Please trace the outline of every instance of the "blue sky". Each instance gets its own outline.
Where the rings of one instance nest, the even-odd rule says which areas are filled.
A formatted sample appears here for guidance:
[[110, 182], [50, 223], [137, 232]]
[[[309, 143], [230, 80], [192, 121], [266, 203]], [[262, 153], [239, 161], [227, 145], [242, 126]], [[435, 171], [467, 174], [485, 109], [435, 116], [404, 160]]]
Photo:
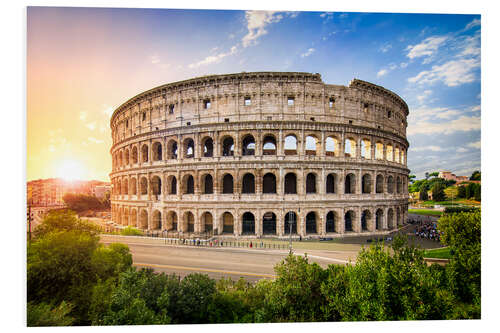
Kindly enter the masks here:
[[[39, 126], [45, 121], [43, 100], [32, 99], [33, 108], [28, 107], [28, 149], [30, 158], [53, 153], [59, 149], [81, 150], [80, 157], [87, 151], [102, 151], [100, 163], [107, 162], [110, 144], [109, 117], [111, 111], [133, 95], [161, 84], [203, 75], [247, 71], [301, 71], [321, 74], [325, 83], [347, 85], [351, 79], [356, 78], [375, 83], [395, 92], [407, 102], [410, 110], [408, 133], [409, 143], [408, 168], [421, 179], [425, 172], [449, 170], [458, 175], [468, 175], [481, 168], [480, 144], [481, 122], [481, 61], [480, 46], [481, 28], [480, 15], [363, 13], [343, 12], [290, 12], [219, 10], [124, 9], [33, 7], [28, 10], [28, 73], [36, 73], [45, 94], [60, 95], [62, 91], [71, 85], [69, 102], [76, 111], [67, 114], [65, 105], [53, 106], [46, 105], [44, 109], [62, 113], [60, 117], [51, 117], [44, 130], [58, 133], [59, 142], [51, 142], [50, 150], [38, 141], [35, 128], [30, 126], [30, 115], [40, 115], [33, 123]], [[67, 125], [72, 116], [77, 123], [81, 121], [79, 129], [72, 129]], [[31, 172], [28, 159], [28, 178], [45, 177]], [[99, 178], [106, 178], [107, 171], [99, 172]], [[30, 107], [30, 83], [28, 79], [28, 103]], [[78, 142], [72, 141], [78, 131]], [[62, 68], [65, 72], [53, 75]]]

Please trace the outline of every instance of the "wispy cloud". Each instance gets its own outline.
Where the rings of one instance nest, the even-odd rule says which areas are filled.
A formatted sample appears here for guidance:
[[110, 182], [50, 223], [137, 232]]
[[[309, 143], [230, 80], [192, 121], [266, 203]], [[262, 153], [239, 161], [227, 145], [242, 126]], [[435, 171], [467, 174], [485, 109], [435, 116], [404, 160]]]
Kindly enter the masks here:
[[475, 141], [477, 142], [472, 142], [467, 145], [467, 147], [479, 149], [481, 148], [481, 141]]
[[385, 53], [389, 51], [392, 47], [393, 46], [389, 43], [386, 43], [381, 46], [380, 45], [379, 51], [383, 53]]
[[273, 11], [246, 11], [245, 16], [247, 21], [247, 25], [248, 33], [243, 37], [242, 42], [243, 47], [247, 48], [246, 47], [257, 44], [260, 37], [268, 33], [266, 29], [267, 26], [273, 23], [277, 23], [283, 18], [283, 14]]
[[423, 151], [429, 151], [438, 152], [446, 150], [441, 147], [432, 145], [431, 146], [415, 147], [410, 147], [410, 151], [416, 152]]
[[206, 65], [214, 63], [218, 63], [224, 58], [231, 55], [235, 54], [237, 52], [237, 48], [238, 47], [235, 46], [231, 47], [230, 51], [224, 53], [220, 53], [215, 55], [208, 56], [204, 59], [196, 63], [189, 64], [188, 67], [191, 68], [195, 68], [199, 67], [203, 65]]
[[301, 56], [302, 58], [307, 57], [314, 53], [315, 51], [315, 49], [313, 48], [309, 48], [305, 53], [301, 54]]
[[92, 143], [99, 144], [103, 143], [105, 141], [97, 139], [93, 137], [88, 137], [88, 141]]
[[469, 23], [468, 23], [464, 29], [464, 30], [468, 30], [474, 27], [479, 26], [480, 26], [481, 23], [480, 19], [474, 19]]
[[422, 94], [417, 96], [417, 101], [418, 99], [419, 103], [423, 103], [432, 93], [432, 91], [430, 90], [424, 90]]
[[386, 69], [382, 69], [377, 72], [377, 77], [381, 77], [387, 74], [388, 72], [388, 70]]
[[433, 36], [427, 38], [420, 43], [415, 45], [410, 45], [405, 49], [408, 51], [407, 56], [408, 58], [413, 59], [418, 57], [429, 56], [433, 55], [438, 49], [447, 39], [449, 37], [443, 36]]
[[465, 132], [477, 130], [480, 130], [481, 126], [481, 122], [480, 117], [461, 116], [460, 118], [445, 122], [441, 123], [422, 121], [411, 124], [409, 124], [407, 133], [408, 135], [441, 133], [442, 134], [451, 134], [455, 132], [461, 131]]
[[431, 70], [426, 70], [421, 72], [415, 76], [408, 79], [408, 82], [420, 84], [431, 84], [440, 81], [451, 87], [472, 82], [476, 80], [476, 76], [473, 71], [481, 66], [479, 59], [459, 59], [449, 61], [441, 65], [434, 65]]
[[96, 128], [97, 127], [96, 122], [91, 122], [93, 123], [89, 123], [85, 124], [85, 128], [86, 127], [92, 131], [94, 131]]

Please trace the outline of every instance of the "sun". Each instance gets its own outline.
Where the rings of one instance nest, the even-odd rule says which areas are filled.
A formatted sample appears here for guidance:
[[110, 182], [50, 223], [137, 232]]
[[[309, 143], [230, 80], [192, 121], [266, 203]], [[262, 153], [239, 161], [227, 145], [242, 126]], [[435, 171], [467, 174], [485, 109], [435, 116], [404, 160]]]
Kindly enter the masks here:
[[85, 170], [81, 162], [73, 159], [65, 159], [57, 163], [57, 170], [56, 174], [58, 178], [62, 178], [68, 181], [78, 180], [82, 180], [85, 175]]

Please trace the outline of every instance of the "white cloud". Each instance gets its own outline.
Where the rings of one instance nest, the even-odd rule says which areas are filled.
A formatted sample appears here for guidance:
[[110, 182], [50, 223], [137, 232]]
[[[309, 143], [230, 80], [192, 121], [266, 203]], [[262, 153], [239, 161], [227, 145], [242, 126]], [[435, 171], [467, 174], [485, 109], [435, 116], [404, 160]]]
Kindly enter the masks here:
[[480, 149], [481, 147], [481, 141], [478, 141], [474, 142], [467, 144], [467, 147], [475, 148]]
[[154, 64], [160, 63], [160, 57], [158, 55], [154, 55], [150, 57], [151, 63]]
[[405, 49], [410, 52], [408, 52], [407, 57], [411, 59], [424, 56], [431, 56], [435, 52], [436, 52], [440, 45], [441, 45], [449, 38], [445, 36], [433, 36], [427, 38], [420, 43], [416, 45], [410, 45]]
[[404, 62], [403, 61], [400, 65], [401, 68], [406, 68], [408, 65], [408, 63]]
[[466, 25], [465, 29], [463, 30], [468, 30], [476, 26], [480, 26], [481, 22], [480, 19], [473, 19], [473, 21], [472, 21]]
[[468, 151], [466, 148], [460, 147], [456, 149], [456, 152], [461, 153]]
[[377, 77], [381, 77], [387, 74], [388, 72], [388, 70], [386, 69], [382, 69], [377, 72]]
[[391, 49], [392, 47], [392, 45], [388, 43], [385, 44], [381, 46], [380, 45], [379, 51], [383, 53], [385, 53]]
[[436, 113], [436, 117], [442, 119], [448, 119], [452, 117], [460, 114], [462, 112], [460, 112], [456, 110], [449, 110], [441, 112], [437, 114]]
[[323, 22], [325, 23], [333, 19], [333, 14], [334, 16], [333, 12], [325, 12], [321, 14], [320, 15], [321, 18], [325, 18], [325, 20]]
[[283, 18], [283, 14], [278, 14], [274, 11], [246, 11], [245, 16], [247, 21], [247, 25], [248, 33], [243, 37], [242, 42], [243, 47], [247, 47], [258, 43], [258, 38], [268, 33], [267, 32], [266, 27], [270, 24], [279, 22]]
[[233, 46], [228, 52], [216, 54], [217, 55], [208, 56], [204, 59], [196, 63], [189, 64], [188, 67], [191, 68], [195, 68], [199, 67], [203, 65], [206, 65], [214, 63], [218, 63], [224, 58], [231, 55], [235, 54], [237, 50], [237, 46]]
[[310, 56], [311, 54], [315, 52], [315, 49], [313, 48], [309, 48], [305, 53], [301, 54], [301, 56], [302, 58]]
[[102, 110], [102, 112], [110, 118], [112, 116], [113, 112], [113, 108], [111, 107], [106, 107], [105, 105], [105, 109]]
[[481, 129], [481, 122], [480, 117], [475, 117], [461, 116], [460, 118], [453, 120], [441, 123], [422, 121], [414, 123], [409, 124], [407, 133], [408, 135], [423, 134], [431, 134], [435, 133], [446, 134], [450, 134], [459, 131], [472, 131]]
[[438, 146], [436, 146], [430, 145], [432, 146], [418, 147], [414, 148], [410, 148], [410, 150], [415, 152], [422, 151], [431, 151], [435, 152], [444, 151], [444, 149]]
[[480, 67], [480, 63], [479, 59], [459, 59], [449, 61], [441, 65], [432, 66], [432, 69], [421, 72], [415, 76], [408, 79], [408, 82], [420, 84], [431, 84], [441, 80], [446, 85], [451, 87], [466, 83], [472, 82], [476, 80], [476, 76], [472, 71]]
[[473, 112], [476, 112], [481, 110], [481, 106], [479, 105], [477, 105], [471, 108], [472, 113]]
[[91, 122], [93, 123], [89, 123], [85, 125], [86, 127], [92, 131], [94, 131], [96, 128], [96, 122]]
[[100, 144], [104, 142], [103, 140], [100, 140], [93, 137], [88, 137], [88, 141], [89, 141], [96, 144]]
[[432, 91], [430, 90], [424, 90], [422, 94], [417, 96], [417, 101], [418, 99], [419, 103], [423, 103], [432, 93]]

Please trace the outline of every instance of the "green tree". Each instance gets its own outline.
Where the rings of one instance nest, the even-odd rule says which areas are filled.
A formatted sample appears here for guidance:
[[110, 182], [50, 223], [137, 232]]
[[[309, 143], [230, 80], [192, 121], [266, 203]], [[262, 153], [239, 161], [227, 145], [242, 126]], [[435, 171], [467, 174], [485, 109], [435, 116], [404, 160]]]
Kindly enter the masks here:
[[69, 314], [72, 310], [73, 306], [63, 300], [58, 306], [54, 307], [44, 302], [37, 304], [30, 302], [27, 303], [27, 327], [53, 326], [70, 326], [74, 322], [74, 318], [70, 317]]
[[446, 198], [443, 185], [439, 182], [437, 182], [433, 185], [432, 190], [432, 195], [433, 201], [437, 202], [444, 201]]
[[416, 175], [409, 175], [409, 182], [410, 184], [414, 182], [416, 179]]
[[458, 191], [457, 198], [466, 198], [466, 186], [464, 185], [462, 186], [458, 186]]
[[55, 231], [77, 231], [90, 234], [91, 235], [97, 235], [100, 231], [100, 227], [86, 220], [79, 219], [73, 211], [69, 210], [54, 210], [49, 212], [43, 219], [41, 223], [33, 232], [35, 237], [41, 237]]
[[67, 193], [63, 196], [63, 200], [68, 207], [70, 209], [76, 212], [82, 212], [88, 210], [101, 210], [106, 208], [102, 202], [96, 197], [82, 194]]
[[423, 201], [427, 201], [428, 200], [428, 196], [427, 189], [423, 188], [425, 189], [421, 189], [419, 193], [419, 200]]
[[481, 201], [481, 186], [479, 185], [477, 185], [474, 191], [474, 199], [477, 201]]
[[431, 177], [438, 177], [439, 173], [440, 172], [431, 172], [433, 173], [429, 173], [428, 176]]
[[481, 172], [477, 170], [472, 173], [472, 175], [468, 178], [471, 180], [476, 180], [480, 181], [481, 179]]

